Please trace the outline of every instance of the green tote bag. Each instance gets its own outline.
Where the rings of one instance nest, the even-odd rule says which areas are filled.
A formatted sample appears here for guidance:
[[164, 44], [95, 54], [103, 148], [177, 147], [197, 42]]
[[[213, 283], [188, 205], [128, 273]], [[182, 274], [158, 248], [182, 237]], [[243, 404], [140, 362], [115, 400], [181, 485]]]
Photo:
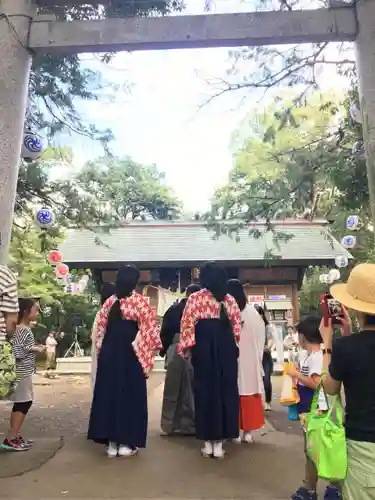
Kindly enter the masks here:
[[306, 447], [308, 455], [315, 465], [319, 477], [331, 481], [337, 481], [345, 479], [347, 472], [347, 454], [345, 430], [343, 424], [343, 411], [340, 396], [335, 396], [327, 412], [319, 412], [318, 407], [318, 399], [322, 386], [320, 385], [316, 391], [313, 399], [310, 412], [306, 416]]

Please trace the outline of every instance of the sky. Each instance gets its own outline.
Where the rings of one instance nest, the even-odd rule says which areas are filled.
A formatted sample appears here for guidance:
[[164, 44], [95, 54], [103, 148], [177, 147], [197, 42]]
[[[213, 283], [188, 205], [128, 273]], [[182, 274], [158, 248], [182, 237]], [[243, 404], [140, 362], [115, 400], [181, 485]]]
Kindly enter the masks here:
[[[153, 163], [166, 174], [166, 183], [172, 187], [183, 204], [186, 212], [204, 211], [208, 208], [210, 199], [216, 187], [224, 183], [233, 164], [231, 145], [231, 136], [246, 115], [260, 99], [260, 94], [253, 92], [243, 93], [231, 92], [206, 104], [215, 89], [212, 84], [212, 79], [224, 77], [231, 64], [227, 48], [119, 53], [109, 65], [100, 63], [96, 55], [83, 56], [83, 64], [102, 73], [103, 80], [119, 85], [118, 90], [108, 98], [108, 90], [103, 91], [102, 99], [98, 102], [79, 103], [79, 108], [86, 120], [100, 128], [111, 128], [115, 137], [110, 149], [118, 156], [129, 156], [141, 163]], [[73, 148], [75, 168], [103, 153], [101, 147], [93, 142], [73, 137], [68, 140]], [[213, 12], [251, 10], [249, 3], [235, 0], [225, 2], [225, 11], [220, 0], [213, 6]], [[202, 13], [202, 1], [191, 0], [188, 13]], [[329, 79], [325, 73], [324, 80], [332, 83], [333, 74]]]

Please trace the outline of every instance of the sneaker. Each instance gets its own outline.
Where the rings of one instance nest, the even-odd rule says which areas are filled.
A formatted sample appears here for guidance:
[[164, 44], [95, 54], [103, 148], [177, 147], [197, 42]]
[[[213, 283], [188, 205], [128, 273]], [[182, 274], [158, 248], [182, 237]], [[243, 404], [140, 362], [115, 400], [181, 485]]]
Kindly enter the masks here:
[[118, 452], [118, 448], [116, 444], [112, 442], [110, 442], [107, 448], [107, 454], [108, 458], [112, 458], [117, 457]]
[[1, 449], [8, 451], [12, 451], [17, 452], [26, 451], [30, 449], [30, 446], [28, 446], [22, 443], [17, 439], [10, 440], [6, 439], [5, 439], [1, 445]]
[[271, 404], [269, 403], [265, 403], [264, 408], [266, 412], [268, 412], [272, 411]]
[[138, 451], [138, 449], [137, 448], [133, 448], [125, 445], [120, 445], [118, 449], [118, 456], [123, 457], [130, 457], [135, 455]]
[[20, 443], [26, 446], [31, 447], [34, 443], [34, 441], [30, 439], [25, 439], [25, 438], [21, 436], [17, 436], [19, 437], [17, 438]]
[[305, 487], [301, 487], [290, 497], [291, 499], [292, 500], [318, 500], [317, 493], [314, 491], [310, 491], [306, 488]]
[[243, 438], [243, 442], [250, 444], [253, 444], [254, 442], [254, 438], [251, 432], [245, 432]]
[[212, 443], [207, 441], [204, 446], [201, 450], [202, 455], [207, 458], [212, 456], [213, 452], [213, 448]]
[[232, 442], [236, 444], [241, 444], [242, 440], [241, 436], [238, 437], [233, 439]]
[[215, 442], [213, 445], [213, 457], [217, 459], [223, 459], [225, 454], [225, 452], [223, 449], [222, 442]]
[[324, 500], [341, 500], [342, 498], [342, 496], [340, 491], [337, 487], [330, 485], [326, 488], [324, 496]]

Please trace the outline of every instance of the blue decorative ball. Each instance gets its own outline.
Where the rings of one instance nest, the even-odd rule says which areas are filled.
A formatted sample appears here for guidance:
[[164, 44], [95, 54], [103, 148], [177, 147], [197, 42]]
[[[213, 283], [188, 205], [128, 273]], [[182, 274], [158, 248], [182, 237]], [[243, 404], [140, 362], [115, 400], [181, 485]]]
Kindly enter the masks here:
[[40, 228], [48, 228], [52, 226], [54, 221], [54, 216], [52, 210], [48, 208], [42, 208], [36, 211], [35, 220], [37, 224]]
[[31, 162], [37, 160], [42, 155], [43, 149], [43, 144], [40, 138], [36, 135], [30, 131], [29, 131], [24, 134], [22, 145], [21, 153], [21, 157], [26, 161]]

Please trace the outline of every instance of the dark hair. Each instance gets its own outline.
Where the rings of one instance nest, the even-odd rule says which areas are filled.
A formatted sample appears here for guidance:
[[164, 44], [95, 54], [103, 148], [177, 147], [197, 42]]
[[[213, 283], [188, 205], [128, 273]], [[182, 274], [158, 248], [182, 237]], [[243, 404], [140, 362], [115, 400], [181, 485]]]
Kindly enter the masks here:
[[231, 279], [228, 281], [227, 288], [227, 293], [234, 297], [241, 311], [243, 311], [247, 305], [247, 301], [245, 293], [242, 285], [239, 280], [235, 279]]
[[19, 304], [18, 323], [19, 323], [29, 315], [33, 307], [38, 301], [37, 299], [31, 298], [19, 298], [18, 302]]
[[220, 319], [224, 322], [229, 324], [229, 320], [226, 308], [224, 304], [222, 303], [227, 293], [227, 274], [224, 268], [223, 268], [214, 262], [207, 262], [201, 267], [200, 272], [200, 278], [202, 287], [210, 291], [216, 300], [221, 303], [220, 310]]
[[297, 332], [303, 335], [307, 342], [313, 344], [321, 344], [323, 341], [320, 332], [320, 322], [321, 322], [320, 318], [313, 316], [306, 316], [301, 319], [299, 323], [297, 323], [296, 328]]
[[115, 294], [115, 287], [114, 283], [104, 283], [101, 288], [100, 292], [101, 298], [101, 305], [103, 305], [106, 301], [109, 298], [113, 295]]
[[134, 265], [128, 265], [123, 267], [118, 270], [117, 275], [115, 287], [115, 294], [118, 300], [115, 301], [109, 313], [108, 319], [108, 323], [118, 321], [122, 319], [122, 315], [120, 305], [120, 299], [131, 296], [132, 293], [136, 287], [140, 276], [140, 272]]
[[195, 284], [190, 284], [186, 289], [185, 293], [186, 297], [188, 297], [194, 293], [195, 293], [201, 290], [201, 287], [199, 285]]
[[254, 307], [262, 318], [265, 324], [265, 326], [268, 326], [270, 322], [266, 316], [267, 309], [265, 305], [262, 307], [257, 304], [255, 304]]

